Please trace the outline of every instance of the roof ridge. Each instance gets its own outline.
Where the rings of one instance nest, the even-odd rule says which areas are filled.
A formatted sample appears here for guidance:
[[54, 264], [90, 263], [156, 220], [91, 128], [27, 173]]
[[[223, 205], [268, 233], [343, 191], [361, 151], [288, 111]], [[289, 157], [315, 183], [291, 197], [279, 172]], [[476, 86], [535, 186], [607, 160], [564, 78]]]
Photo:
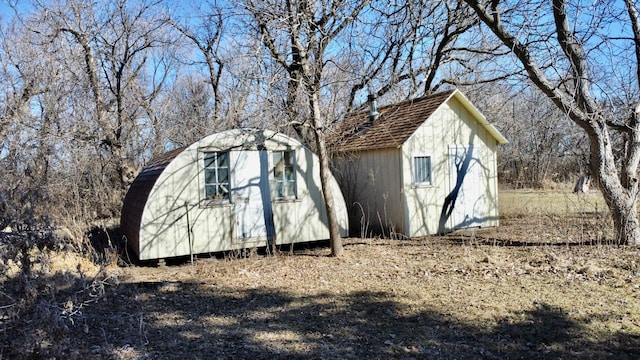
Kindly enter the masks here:
[[[387, 108], [396, 106], [399, 107], [411, 103], [419, 102], [425, 100], [435, 98], [446, 94], [449, 95], [453, 94], [458, 89], [456, 88], [447, 90], [443, 90], [429, 94], [423, 95], [419, 97], [405, 99], [398, 102], [388, 104], [377, 107], [379, 112]], [[346, 114], [345, 118], [359, 115], [370, 112], [367, 108], [368, 103], [364, 103], [359, 106], [360, 110]]]
[[444, 90], [414, 98], [406, 99], [399, 102], [394, 103], [381, 106], [378, 109], [378, 111], [384, 110], [386, 108], [395, 106], [400, 107], [405, 105], [423, 101], [439, 97], [445, 95], [450, 95], [458, 89], [451, 89], [449, 90]]
[[345, 117], [343, 121], [336, 130], [336, 134], [331, 140], [329, 145], [332, 151], [348, 151], [366, 148], [386, 148], [399, 146], [435, 111], [454, 94], [458, 89], [446, 90], [384, 106], [378, 108], [379, 116], [373, 120], [366, 111], [351, 114]]

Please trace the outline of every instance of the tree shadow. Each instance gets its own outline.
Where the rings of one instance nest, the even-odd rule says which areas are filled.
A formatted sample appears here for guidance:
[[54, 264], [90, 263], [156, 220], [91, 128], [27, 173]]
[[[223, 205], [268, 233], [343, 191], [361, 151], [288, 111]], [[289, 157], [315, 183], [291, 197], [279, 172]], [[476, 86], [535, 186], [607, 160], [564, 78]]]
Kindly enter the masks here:
[[462, 246], [470, 244], [479, 245], [486, 245], [508, 247], [539, 247], [543, 246], [550, 247], [574, 247], [597, 246], [601, 246], [603, 241], [592, 239], [580, 241], [565, 241], [559, 242], [539, 241], [508, 239], [502, 239], [491, 237], [470, 236], [454, 235], [448, 234], [437, 238], [453, 245], [458, 245]]
[[[75, 285], [54, 296], [44, 292], [30, 301], [29, 317], [3, 318], [2, 352], [3, 358], [195, 358], [245, 358], [249, 359], [302, 358], [352, 359], [371, 358], [472, 358], [495, 359], [584, 358], [632, 359], [640, 357], [640, 336], [624, 332], [598, 333], [596, 337], [586, 335], [581, 321], [569, 317], [564, 309], [541, 303], [490, 323], [475, 322], [459, 318], [432, 308], [413, 309], [394, 300], [395, 294], [385, 291], [357, 291], [342, 293], [295, 294], [275, 288], [258, 287], [249, 289], [214, 283], [150, 282], [111, 284], [101, 294], [78, 277], [72, 281]], [[48, 323], [35, 321], [49, 310]]]

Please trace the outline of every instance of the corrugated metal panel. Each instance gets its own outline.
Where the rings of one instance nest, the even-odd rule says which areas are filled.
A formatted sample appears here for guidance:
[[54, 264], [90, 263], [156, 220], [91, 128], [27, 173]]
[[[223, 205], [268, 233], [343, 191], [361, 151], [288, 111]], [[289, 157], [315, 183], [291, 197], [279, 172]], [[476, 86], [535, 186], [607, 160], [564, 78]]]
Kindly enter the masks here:
[[131, 247], [135, 250], [139, 249], [139, 234], [142, 216], [148, 197], [157, 179], [170, 162], [186, 149], [186, 147], [182, 147], [177, 149], [167, 152], [151, 160], [141, 171], [129, 188], [125, 197], [121, 214], [121, 231], [126, 237]]

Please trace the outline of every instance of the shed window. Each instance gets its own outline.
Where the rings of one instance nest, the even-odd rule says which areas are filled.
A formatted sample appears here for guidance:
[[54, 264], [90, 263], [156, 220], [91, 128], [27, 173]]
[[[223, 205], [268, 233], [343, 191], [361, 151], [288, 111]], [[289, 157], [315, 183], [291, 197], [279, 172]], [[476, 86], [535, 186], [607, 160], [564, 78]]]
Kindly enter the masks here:
[[413, 175], [414, 185], [422, 186], [427, 185], [432, 185], [431, 156], [413, 156]]
[[204, 152], [204, 188], [205, 198], [209, 200], [229, 200], [229, 152]]
[[274, 199], [292, 199], [296, 198], [296, 185], [295, 162], [295, 151], [275, 151], [272, 153], [273, 165], [273, 183]]

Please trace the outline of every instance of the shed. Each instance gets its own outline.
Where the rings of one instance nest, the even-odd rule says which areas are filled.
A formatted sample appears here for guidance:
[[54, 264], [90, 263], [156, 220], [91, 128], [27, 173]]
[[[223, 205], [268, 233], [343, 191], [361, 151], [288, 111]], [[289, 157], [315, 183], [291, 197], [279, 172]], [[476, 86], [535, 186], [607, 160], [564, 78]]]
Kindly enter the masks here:
[[508, 143], [505, 138], [458, 89], [453, 89], [379, 108], [370, 100], [370, 111], [347, 117], [339, 127], [335, 136], [330, 142], [334, 174], [340, 184], [349, 209], [350, 227], [354, 236], [368, 236], [373, 233], [394, 237], [418, 237], [472, 227], [499, 226], [498, 189], [496, 156], [498, 145]]
[[[320, 182], [318, 157], [298, 141], [282, 134], [266, 130], [236, 129], [210, 135], [189, 146], [166, 153], [150, 162], [135, 179], [125, 197], [121, 218], [121, 228], [130, 246], [141, 260], [157, 259], [204, 253], [208, 253], [272, 245], [289, 244], [328, 239], [329, 235], [326, 212]], [[345, 203], [336, 180], [331, 178], [341, 235], [348, 235], [348, 223]]]

